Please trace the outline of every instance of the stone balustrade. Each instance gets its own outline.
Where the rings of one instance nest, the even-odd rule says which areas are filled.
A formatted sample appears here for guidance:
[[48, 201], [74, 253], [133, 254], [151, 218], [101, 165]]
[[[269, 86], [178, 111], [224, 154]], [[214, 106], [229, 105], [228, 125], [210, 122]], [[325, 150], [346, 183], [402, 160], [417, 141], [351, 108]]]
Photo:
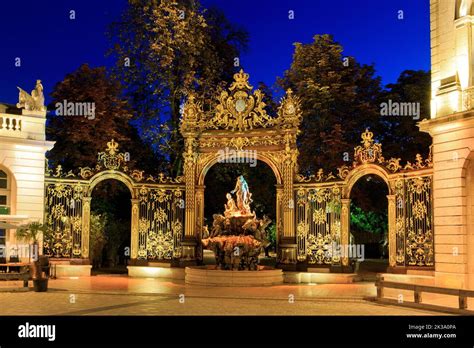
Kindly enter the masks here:
[[22, 115], [0, 114], [0, 131], [2, 135], [7, 135], [18, 136], [20, 132], [21, 134], [22, 128]]

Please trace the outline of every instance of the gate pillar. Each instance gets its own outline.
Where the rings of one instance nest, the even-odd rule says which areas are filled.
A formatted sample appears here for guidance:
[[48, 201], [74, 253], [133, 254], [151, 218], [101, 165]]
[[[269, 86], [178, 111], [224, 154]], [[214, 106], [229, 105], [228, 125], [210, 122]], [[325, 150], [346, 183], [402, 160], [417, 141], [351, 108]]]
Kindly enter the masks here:
[[390, 268], [396, 267], [396, 253], [397, 255], [396, 246], [397, 246], [396, 239], [396, 195], [387, 195], [388, 203], [388, 235], [389, 257], [389, 264]]
[[282, 170], [283, 182], [282, 198], [283, 212], [283, 235], [278, 248], [279, 249], [278, 258], [279, 267], [285, 270], [296, 270], [297, 256], [297, 247], [295, 229], [295, 205], [293, 184], [294, 180], [294, 174], [296, 166], [296, 160], [299, 152], [294, 148], [290, 148], [290, 140], [292, 137], [288, 132], [285, 136], [286, 140], [285, 149], [283, 157], [283, 166]]
[[[342, 203], [341, 212], [341, 250], [349, 250], [350, 240], [350, 207], [351, 199], [341, 199], [341, 205]], [[349, 257], [348, 253], [344, 252], [341, 259], [343, 268], [349, 267]]]
[[83, 206], [81, 220], [82, 225], [81, 244], [82, 249], [81, 250], [81, 255], [83, 259], [89, 259], [89, 251], [90, 229], [90, 221], [91, 197], [83, 197], [82, 200], [82, 208]]
[[138, 226], [139, 218], [139, 199], [132, 199], [131, 202], [131, 255], [131, 259], [133, 260], [137, 260], [138, 256], [139, 242], [139, 230]]
[[186, 184], [185, 189], [185, 231], [183, 240], [181, 244], [181, 253], [180, 264], [181, 266], [194, 265], [197, 263], [196, 257], [197, 253], [197, 246], [196, 229], [197, 225], [196, 216], [196, 165], [198, 156], [195, 150], [194, 145], [195, 140], [192, 136], [186, 139], [186, 150], [183, 155], [184, 159], [184, 175]]

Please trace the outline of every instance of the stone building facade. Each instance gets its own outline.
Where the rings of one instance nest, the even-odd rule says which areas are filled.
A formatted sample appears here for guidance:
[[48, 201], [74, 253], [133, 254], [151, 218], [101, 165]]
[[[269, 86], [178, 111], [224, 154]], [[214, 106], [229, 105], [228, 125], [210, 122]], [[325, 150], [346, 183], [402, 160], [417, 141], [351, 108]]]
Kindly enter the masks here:
[[432, 95], [431, 104], [431, 119], [422, 121], [419, 126], [421, 130], [429, 133], [433, 139], [433, 168], [434, 172], [433, 185], [435, 245], [435, 283], [442, 286], [474, 288], [474, 129], [474, 61], [473, 57], [474, 49], [474, 11], [472, 0], [430, 0], [431, 30]]
[[21, 90], [20, 95], [20, 102], [16, 105], [0, 104], [0, 246], [4, 245], [2, 255], [8, 259], [12, 256], [16, 255], [23, 259], [28, 259], [28, 254], [22, 248], [29, 242], [19, 241], [15, 238], [15, 226], [31, 221], [43, 221], [44, 207], [45, 153], [53, 147], [54, 143], [45, 139], [46, 110], [42, 104], [44, 99], [36, 99], [38, 107], [33, 104], [35, 93], [40, 97], [42, 96], [42, 87], [33, 93], [33, 97]]

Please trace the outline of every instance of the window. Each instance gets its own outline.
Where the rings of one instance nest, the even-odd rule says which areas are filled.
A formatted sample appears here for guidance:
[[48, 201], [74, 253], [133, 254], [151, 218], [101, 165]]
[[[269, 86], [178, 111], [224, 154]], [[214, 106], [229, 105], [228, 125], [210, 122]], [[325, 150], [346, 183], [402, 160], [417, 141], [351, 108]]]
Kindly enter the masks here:
[[5, 171], [0, 169], [0, 214], [9, 214], [10, 212], [10, 192], [11, 188], [10, 181], [10, 177]]
[[[4, 229], [0, 229], [0, 249], [6, 245], [6, 230]], [[0, 255], [1, 257], [1, 252]]]
[[0, 189], [7, 189], [8, 187], [8, 177], [6, 173], [2, 170], [0, 170]]

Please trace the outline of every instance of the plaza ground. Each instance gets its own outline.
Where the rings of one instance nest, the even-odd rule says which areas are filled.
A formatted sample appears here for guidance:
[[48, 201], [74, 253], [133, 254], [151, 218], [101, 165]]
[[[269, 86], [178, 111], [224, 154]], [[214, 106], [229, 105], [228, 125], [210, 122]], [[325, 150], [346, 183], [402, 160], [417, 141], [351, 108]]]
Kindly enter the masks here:
[[[234, 287], [209, 287], [185, 285], [183, 281], [148, 278], [134, 278], [113, 275], [76, 278], [50, 279], [48, 293], [37, 293], [23, 290], [21, 281], [0, 282], [0, 315], [443, 315], [443, 313], [381, 304], [374, 302], [376, 290], [373, 282], [362, 282], [351, 284], [329, 284], [293, 285], [289, 284], [267, 287], [238, 288]], [[425, 300], [455, 306], [456, 298], [442, 298], [438, 296]], [[390, 297], [397, 298], [401, 294], [395, 292], [386, 294]], [[405, 293], [406, 299], [412, 301], [412, 295]], [[474, 309], [471, 302], [470, 309]]]

